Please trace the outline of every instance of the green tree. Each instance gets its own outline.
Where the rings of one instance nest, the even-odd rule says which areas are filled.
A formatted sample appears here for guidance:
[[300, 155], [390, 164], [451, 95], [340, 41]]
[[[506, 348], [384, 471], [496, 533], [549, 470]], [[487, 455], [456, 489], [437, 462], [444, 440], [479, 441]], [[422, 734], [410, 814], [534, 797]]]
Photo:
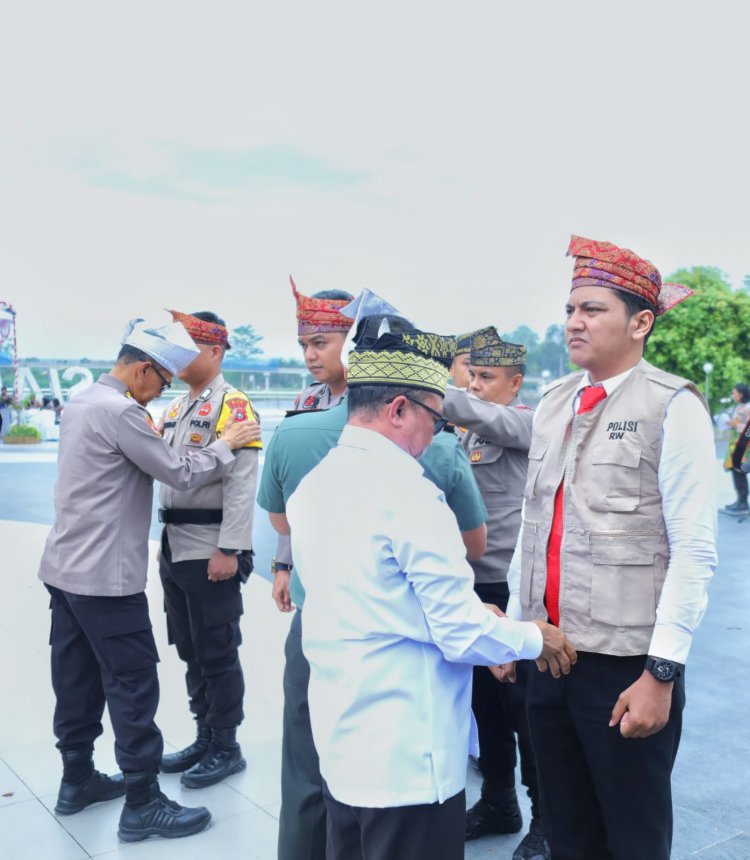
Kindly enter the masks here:
[[547, 328], [544, 339], [539, 346], [538, 357], [541, 372], [548, 370], [552, 379], [562, 376], [571, 369], [565, 338], [565, 327], [561, 324], [553, 324]]
[[666, 280], [683, 284], [693, 289], [695, 294], [665, 315], [658, 318], [655, 329], [647, 344], [645, 358], [659, 367], [692, 380], [705, 392], [705, 379], [704, 364], [709, 363], [714, 366], [710, 376], [710, 403], [712, 412], [719, 411], [721, 398], [726, 397], [737, 382], [750, 380], [750, 295], [742, 290], [734, 291], [719, 268], [699, 266], [676, 271]]
[[235, 358], [242, 359], [248, 359], [263, 352], [263, 350], [257, 345], [264, 337], [258, 334], [251, 324], [247, 324], [239, 327], [230, 332], [231, 355]]

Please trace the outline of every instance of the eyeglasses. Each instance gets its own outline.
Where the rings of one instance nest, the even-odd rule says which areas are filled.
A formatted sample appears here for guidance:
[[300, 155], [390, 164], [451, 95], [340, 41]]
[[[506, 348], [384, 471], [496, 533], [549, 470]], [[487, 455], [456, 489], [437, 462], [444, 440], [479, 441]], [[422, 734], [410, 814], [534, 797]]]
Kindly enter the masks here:
[[433, 431], [433, 435], [436, 435], [442, 431], [446, 426], [449, 423], [447, 418], [443, 417], [442, 414], [433, 409], [417, 399], [407, 395], [403, 395], [408, 401], [421, 407], [429, 413], [433, 418], [434, 426]]
[[162, 383], [161, 392], [162, 393], [171, 388], [171, 382], [167, 380], [164, 376], [158, 369], [155, 364], [150, 364], [150, 366], [154, 371], [160, 379]]

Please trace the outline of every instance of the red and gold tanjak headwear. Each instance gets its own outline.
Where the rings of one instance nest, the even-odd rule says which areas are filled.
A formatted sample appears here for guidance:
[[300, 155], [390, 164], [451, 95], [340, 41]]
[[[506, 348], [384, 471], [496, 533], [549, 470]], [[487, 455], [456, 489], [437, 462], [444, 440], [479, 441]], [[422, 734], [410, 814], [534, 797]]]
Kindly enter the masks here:
[[337, 299], [316, 298], [302, 295], [297, 289], [294, 281], [290, 274], [290, 282], [297, 306], [298, 335], [307, 335], [322, 332], [347, 332], [353, 324], [353, 320], [341, 314], [340, 310], [351, 302], [353, 297]]
[[625, 248], [621, 248], [609, 242], [600, 242], [573, 235], [567, 253], [576, 258], [573, 272], [572, 289], [583, 286], [600, 286], [630, 293], [641, 297], [652, 306], [657, 316], [665, 313], [693, 294], [693, 290], [681, 284], [662, 283], [659, 271], [653, 264]]
[[227, 349], [231, 349], [228, 339], [228, 331], [226, 327], [217, 323], [205, 321], [195, 316], [170, 309], [174, 322], [178, 322], [183, 325], [194, 342], [199, 344], [222, 345]]

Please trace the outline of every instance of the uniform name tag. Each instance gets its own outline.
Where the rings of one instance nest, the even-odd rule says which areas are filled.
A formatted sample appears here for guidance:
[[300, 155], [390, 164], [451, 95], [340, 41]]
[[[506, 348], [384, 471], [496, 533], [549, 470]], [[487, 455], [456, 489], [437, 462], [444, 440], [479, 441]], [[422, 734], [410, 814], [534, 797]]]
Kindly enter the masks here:
[[606, 430], [609, 434], [609, 439], [623, 439], [625, 432], [637, 432], [638, 421], [616, 421], [608, 423]]

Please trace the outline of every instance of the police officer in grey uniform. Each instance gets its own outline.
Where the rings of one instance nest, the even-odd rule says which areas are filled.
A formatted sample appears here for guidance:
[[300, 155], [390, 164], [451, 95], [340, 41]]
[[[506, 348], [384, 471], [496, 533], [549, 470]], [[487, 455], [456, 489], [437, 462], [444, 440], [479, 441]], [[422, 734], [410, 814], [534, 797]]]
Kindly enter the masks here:
[[[170, 386], [172, 376], [193, 360], [199, 352], [181, 325], [152, 326], [139, 319], [129, 324], [115, 368], [70, 402], [62, 419], [55, 498], [55, 520], [44, 550], [38, 575], [51, 593], [52, 628], [50, 637], [52, 681], [56, 697], [54, 728], [63, 760], [63, 776], [56, 808], [57, 814], [72, 814], [95, 802], [126, 795], [117, 835], [124, 841], [139, 841], [150, 836], [178, 837], [204, 830], [212, 818], [205, 808], [188, 809], [169, 800], [160, 792], [157, 775], [163, 747], [162, 736], [154, 721], [159, 698], [156, 651], [145, 592], [153, 479], [184, 489], [201, 485], [230, 470], [235, 463], [232, 450], [248, 443], [260, 432], [255, 424], [230, 422], [221, 439], [205, 449], [180, 457], [165, 444], [144, 406]], [[124, 775], [124, 782], [99, 774], [93, 767], [93, 742], [102, 732], [101, 719], [106, 701], [112, 723], [117, 761]]]
[[[260, 441], [254, 441], [237, 453], [234, 469], [201, 487], [179, 490], [162, 484], [160, 495], [160, 518], [164, 523], [159, 569], [164, 591], [170, 643], [176, 645], [179, 656], [186, 664], [186, 681], [190, 709], [198, 723], [196, 741], [181, 751], [162, 757], [162, 772], [182, 772], [181, 783], [188, 788], [207, 787], [246, 767], [235, 733], [243, 718], [244, 679], [237, 648], [241, 642], [240, 618], [244, 609], [240, 587], [252, 571], [252, 530]], [[165, 412], [163, 427], [165, 441], [178, 453], [207, 448], [219, 437], [229, 415], [239, 422], [257, 418], [246, 395], [226, 382], [220, 372], [225, 350], [230, 348], [225, 322], [210, 311], [188, 315], [173, 311], [173, 316], [183, 324], [201, 352], [178, 376], [189, 385], [189, 391], [175, 400]]]
[[[503, 341], [492, 326], [472, 333], [471, 342], [468, 392], [449, 387], [444, 403], [443, 414], [460, 427], [459, 433], [488, 512], [487, 550], [479, 560], [471, 562], [475, 575], [475, 590], [484, 602], [494, 604], [505, 610], [508, 600], [507, 573], [519, 533], [534, 412], [522, 403], [519, 394], [525, 369], [526, 351], [524, 346]], [[467, 814], [466, 840], [493, 833], [515, 833], [522, 828], [522, 820], [515, 790], [516, 742], [514, 732], [518, 732], [522, 779], [532, 800], [532, 821], [530, 830], [514, 854], [514, 860], [528, 860], [549, 857], [539, 818], [536, 768], [524, 710], [525, 686], [523, 674], [525, 667], [518, 664], [518, 684], [501, 684], [483, 667], [475, 668], [472, 704], [478, 727], [480, 746], [479, 766], [483, 776], [482, 797]]]

